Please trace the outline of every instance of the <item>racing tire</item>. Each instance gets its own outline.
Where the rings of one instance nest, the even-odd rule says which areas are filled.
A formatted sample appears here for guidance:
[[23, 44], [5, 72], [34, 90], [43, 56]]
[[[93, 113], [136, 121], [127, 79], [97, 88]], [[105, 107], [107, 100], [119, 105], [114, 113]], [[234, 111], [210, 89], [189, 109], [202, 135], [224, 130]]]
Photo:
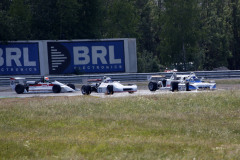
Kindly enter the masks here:
[[109, 95], [114, 93], [113, 89], [113, 85], [108, 85], [107, 88], [107, 93], [105, 93]]
[[92, 91], [92, 89], [90, 85], [87, 85], [87, 90], [86, 90], [88, 95], [90, 95]]
[[81, 91], [83, 95], [90, 95], [91, 93], [91, 86], [87, 85], [83, 85], [81, 88]]
[[148, 87], [150, 91], [156, 91], [157, 89], [157, 83], [155, 82], [149, 82]]
[[127, 93], [132, 94], [134, 93], [134, 91], [130, 91]]
[[29, 86], [28, 86], [24, 88], [27, 90], [25, 91], [29, 92]]
[[68, 84], [66, 85], [74, 90], [76, 89], [74, 84]]
[[53, 93], [60, 93], [61, 91], [61, 86], [59, 85], [54, 85], [52, 88]]
[[178, 82], [172, 82], [171, 85], [171, 89], [169, 90], [173, 91], [171, 92], [178, 91]]
[[162, 81], [162, 87], [166, 87], [166, 83], [167, 81], [168, 80], [164, 79]]
[[190, 91], [189, 86], [189, 82], [187, 82], [186, 85], [186, 91]]
[[91, 86], [91, 92], [97, 92], [97, 87], [95, 86]]
[[17, 84], [15, 88], [16, 93], [18, 94], [22, 94], [23, 93], [25, 88], [24, 85], [20, 84]]

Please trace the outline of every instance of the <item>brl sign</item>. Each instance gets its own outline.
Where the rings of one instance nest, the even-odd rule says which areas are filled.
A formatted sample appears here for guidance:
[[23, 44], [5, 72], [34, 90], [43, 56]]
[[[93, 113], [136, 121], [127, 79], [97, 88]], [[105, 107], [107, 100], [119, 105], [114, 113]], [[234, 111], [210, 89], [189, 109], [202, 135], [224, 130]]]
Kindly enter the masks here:
[[125, 70], [124, 44], [124, 41], [118, 40], [120, 41], [90, 41], [68, 42], [48, 42], [48, 49], [49, 71], [50, 74], [59, 74], [74, 73], [75, 71], [79, 71], [83, 73], [95, 73], [118, 72], [124, 72]]
[[11, 43], [7, 44], [0, 44], [0, 75], [11, 75], [36, 74], [40, 74], [39, 55], [38, 43]]

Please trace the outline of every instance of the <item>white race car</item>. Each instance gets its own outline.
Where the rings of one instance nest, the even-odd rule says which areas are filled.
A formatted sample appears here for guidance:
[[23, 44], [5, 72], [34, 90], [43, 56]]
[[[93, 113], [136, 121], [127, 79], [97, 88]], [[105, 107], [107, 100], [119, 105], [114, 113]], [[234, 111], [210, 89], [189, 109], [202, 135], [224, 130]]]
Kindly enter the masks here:
[[216, 83], [214, 82], [204, 82], [203, 79], [198, 79], [196, 75], [193, 72], [189, 75], [178, 75], [174, 72], [170, 79], [167, 79], [163, 76], [151, 76], [149, 79], [150, 83], [149, 81], [148, 87], [150, 91], [155, 91], [159, 89], [164, 90], [168, 90], [173, 91], [177, 90], [178, 91], [185, 91], [198, 90], [202, 90], [207, 89], [212, 90], [216, 89]]
[[48, 77], [42, 77], [41, 80], [37, 81], [26, 81], [25, 78], [21, 78], [17, 77], [18, 78], [10, 78], [10, 85], [12, 89], [16, 91], [16, 93], [20, 94], [25, 93], [38, 93], [51, 92], [55, 93], [66, 92], [71, 92], [75, 91], [75, 85], [73, 84], [68, 84], [66, 85], [57, 81], [50, 82]]
[[187, 80], [189, 83], [189, 90], [214, 90], [216, 89], [216, 85], [215, 81], [205, 82], [203, 78], [201, 79], [200, 79], [193, 73], [192, 72]]
[[83, 95], [87, 95], [91, 94], [91, 92], [103, 93], [108, 94], [112, 94], [116, 92], [126, 92], [133, 93], [137, 91], [137, 85], [131, 84], [130, 84], [127, 86], [123, 85], [119, 82], [115, 81], [112, 81], [110, 77], [105, 77], [102, 79], [92, 79], [87, 81], [92, 83], [91, 84], [85, 85], [82, 86], [81, 90]]

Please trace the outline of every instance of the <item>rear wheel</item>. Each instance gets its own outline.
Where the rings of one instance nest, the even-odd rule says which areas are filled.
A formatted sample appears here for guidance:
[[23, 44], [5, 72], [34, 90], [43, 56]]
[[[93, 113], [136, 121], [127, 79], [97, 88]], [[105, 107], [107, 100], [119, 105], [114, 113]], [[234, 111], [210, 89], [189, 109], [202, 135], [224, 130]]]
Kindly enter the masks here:
[[87, 85], [83, 85], [81, 89], [82, 94], [85, 95], [90, 95], [91, 93], [91, 86]]
[[155, 82], [149, 82], [148, 87], [150, 91], [156, 91], [157, 89], [157, 83]]
[[23, 93], [25, 88], [24, 85], [20, 84], [17, 84], [15, 88], [16, 93], [18, 94], [22, 94]]
[[162, 81], [162, 87], [166, 87], [166, 83], [167, 81], [168, 80], [164, 79]]
[[75, 89], [75, 85], [73, 84], [67, 84], [67, 86], [73, 89], [74, 91]]
[[107, 88], [107, 92], [108, 96], [109, 94], [113, 94], [114, 93], [113, 89], [113, 85], [108, 85]]
[[189, 86], [189, 82], [187, 82], [186, 85], [186, 91], [190, 91]]
[[171, 89], [169, 90], [173, 91], [171, 92], [178, 91], [178, 82], [172, 82], [171, 85]]
[[28, 93], [29, 91], [29, 86], [26, 86], [25, 88]]
[[59, 85], [54, 85], [52, 88], [53, 93], [60, 93], [61, 91], [61, 86]]

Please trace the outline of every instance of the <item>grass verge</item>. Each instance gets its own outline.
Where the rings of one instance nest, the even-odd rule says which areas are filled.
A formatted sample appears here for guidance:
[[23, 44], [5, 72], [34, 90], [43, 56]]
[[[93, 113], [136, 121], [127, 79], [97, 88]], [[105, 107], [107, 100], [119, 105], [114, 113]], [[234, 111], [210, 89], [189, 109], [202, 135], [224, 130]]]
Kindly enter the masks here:
[[1, 99], [0, 104], [0, 159], [106, 159], [195, 159], [238, 159], [240, 156], [240, 92], [238, 91], [222, 91], [220, 92], [210, 92], [186, 94], [178, 93], [165, 95], [139, 96], [127, 98], [107, 98], [103, 99], [90, 96], [68, 97], [47, 97], [16, 99]]
[[221, 80], [216, 80], [214, 81], [218, 84], [231, 84], [235, 85], [236, 84], [240, 84], [240, 80], [238, 79], [219, 79]]

